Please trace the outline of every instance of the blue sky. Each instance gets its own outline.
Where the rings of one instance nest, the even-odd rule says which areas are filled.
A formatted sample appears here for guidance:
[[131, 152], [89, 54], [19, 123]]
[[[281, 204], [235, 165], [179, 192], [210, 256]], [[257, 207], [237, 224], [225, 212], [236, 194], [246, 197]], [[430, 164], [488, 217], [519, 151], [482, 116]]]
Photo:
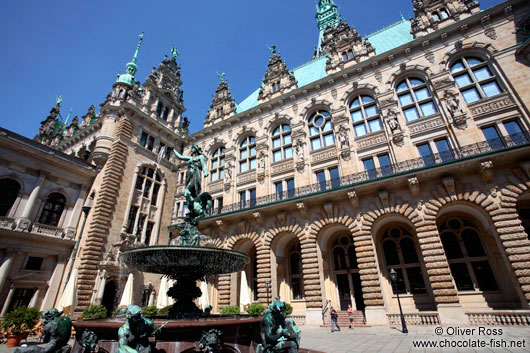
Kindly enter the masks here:
[[[69, 109], [73, 107], [72, 115], [83, 115], [91, 104], [96, 105], [96, 112], [116, 79], [116, 74], [124, 72], [126, 64], [132, 56], [140, 33], [146, 32], [138, 61], [139, 70], [135, 78], [143, 82], [153, 66], [158, 64], [174, 43], [180, 53], [178, 61], [182, 68], [185, 114], [191, 121], [191, 132], [201, 129], [218, 82], [216, 72], [225, 72], [233, 97], [238, 104], [258, 87], [266, 70], [270, 53], [266, 46], [276, 45], [290, 69], [310, 61], [318, 38], [314, 0], [221, 1], [217, 0], [165, 1], [112, 0], [108, 1], [22, 1], [8, 0], [3, 2], [0, 14], [0, 31], [2, 38], [0, 101], [3, 111], [0, 117], [0, 126], [32, 138], [54, 104], [56, 95], [63, 95], [62, 113], [65, 118]], [[402, 15], [407, 19], [412, 16], [412, 0], [388, 0], [370, 1], [336, 0], [342, 16], [363, 36], [400, 20]], [[483, 0], [480, 9], [485, 9], [501, 2], [500, 0]]]

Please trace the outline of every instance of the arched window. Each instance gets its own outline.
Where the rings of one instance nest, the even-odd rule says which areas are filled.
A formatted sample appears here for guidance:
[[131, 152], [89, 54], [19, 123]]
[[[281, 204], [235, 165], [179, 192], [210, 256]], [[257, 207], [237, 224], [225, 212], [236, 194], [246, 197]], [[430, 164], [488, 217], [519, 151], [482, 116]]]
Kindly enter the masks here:
[[497, 95], [502, 92], [495, 76], [486, 61], [477, 57], [465, 57], [455, 62], [450, 68], [451, 73], [466, 103], [472, 103], [479, 100]]
[[395, 226], [388, 229], [384, 234], [381, 240], [387, 273], [393, 268], [397, 273], [397, 282], [395, 287], [393, 284], [392, 289], [395, 294], [397, 286], [398, 293], [422, 294], [427, 293], [422, 272], [417, 253], [415, 242], [409, 232], [399, 226]]
[[280, 160], [291, 158], [293, 157], [292, 139], [291, 134], [291, 127], [287, 124], [282, 124], [275, 129], [272, 134], [272, 144], [273, 162], [282, 161]]
[[401, 108], [407, 121], [412, 121], [422, 117], [426, 117], [435, 114], [437, 110], [430, 92], [426, 84], [422, 79], [416, 78], [406, 78], [398, 84], [396, 90]]
[[475, 225], [469, 221], [459, 217], [451, 217], [444, 222], [439, 228], [439, 232], [446, 255], [456, 286], [459, 291], [491, 291], [498, 290], [498, 286], [493, 273], [489, 262], [487, 253], [480, 239], [479, 231]]
[[43, 208], [38, 222], [44, 224], [54, 226], [58, 226], [63, 211], [66, 203], [66, 198], [62, 194], [58, 193], [51, 193], [46, 200]]
[[224, 177], [225, 154], [225, 147], [218, 147], [212, 155], [211, 160], [211, 165], [210, 169], [211, 181], [214, 182], [218, 180], [222, 180]]
[[[130, 206], [127, 225], [127, 233], [132, 234], [136, 236], [136, 241], [149, 245], [151, 240], [153, 230], [156, 222], [155, 215], [159, 207], [157, 207], [159, 193], [162, 183], [162, 179], [159, 173], [154, 169], [150, 167], [141, 167], [136, 177], [135, 188], [134, 192], [138, 197], [133, 198], [138, 202]], [[147, 207], [141, 207], [142, 204], [151, 205]]]
[[440, 15], [442, 20], [448, 18], [448, 14], [446, 10], [442, 8], [440, 11]]
[[302, 277], [303, 279], [301, 260], [301, 251], [300, 244], [298, 243], [293, 245], [289, 253], [289, 267], [290, 285], [292, 293], [292, 299], [298, 300], [303, 298], [303, 286]]
[[7, 216], [11, 208], [15, 202], [18, 196], [21, 187], [19, 183], [12, 179], [6, 178], [0, 180], [0, 216]]
[[435, 22], [439, 22], [440, 21], [440, 17], [437, 12], [433, 12], [432, 15], [433, 18]]
[[350, 113], [356, 137], [364, 136], [364, 135], [382, 130], [381, 120], [375, 100], [371, 96], [365, 95], [359, 95], [354, 98], [350, 105]]
[[350, 304], [357, 310], [364, 310], [365, 306], [361, 281], [355, 246], [350, 235], [340, 235], [334, 242], [332, 247], [333, 261], [333, 278], [336, 284], [339, 296], [339, 302], [341, 310], [346, 310]]
[[239, 151], [240, 157], [239, 166], [240, 164], [240, 172], [244, 172], [256, 169], [256, 141], [254, 136], [248, 136], [241, 142]]
[[333, 130], [333, 125], [331, 119], [331, 115], [326, 111], [318, 111], [310, 116], [309, 121], [309, 132], [312, 150], [316, 150], [325, 147], [330, 146], [335, 144], [335, 140]]

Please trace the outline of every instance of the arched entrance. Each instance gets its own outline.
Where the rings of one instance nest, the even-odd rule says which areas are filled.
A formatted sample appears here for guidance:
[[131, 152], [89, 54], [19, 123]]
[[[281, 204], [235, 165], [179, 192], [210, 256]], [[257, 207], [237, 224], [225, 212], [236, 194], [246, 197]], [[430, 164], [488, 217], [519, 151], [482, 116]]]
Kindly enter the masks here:
[[339, 235], [332, 244], [332, 254], [333, 278], [336, 284], [340, 310], [348, 310], [348, 305], [352, 305], [353, 310], [357, 310], [364, 311], [365, 307], [356, 252], [351, 236], [347, 235]]
[[[248, 255], [250, 261], [241, 272], [233, 273], [230, 276], [231, 281], [230, 298], [230, 304], [240, 306], [250, 304], [257, 301], [258, 296], [257, 285], [257, 270], [256, 247], [252, 241], [248, 239], [244, 239], [239, 241], [234, 245], [233, 249]], [[241, 297], [243, 292], [248, 293], [248, 297], [246, 299]]]
[[116, 297], [117, 293], [117, 286], [115, 280], [111, 280], [107, 282], [105, 286], [104, 293], [102, 301], [102, 305], [107, 309], [107, 316], [111, 316], [113, 311], [116, 309], [117, 303]]
[[519, 197], [517, 203], [516, 207], [519, 218], [521, 221], [528, 238], [530, 241], [530, 193], [527, 192]]

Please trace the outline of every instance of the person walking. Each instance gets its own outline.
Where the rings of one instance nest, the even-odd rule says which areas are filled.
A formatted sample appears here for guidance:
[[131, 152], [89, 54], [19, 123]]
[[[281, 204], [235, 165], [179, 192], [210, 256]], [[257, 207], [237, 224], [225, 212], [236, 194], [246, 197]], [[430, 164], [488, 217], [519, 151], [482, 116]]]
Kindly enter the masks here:
[[[331, 332], [338, 331], [340, 331], [340, 328], [338, 324], [338, 314], [336, 310], [331, 306], [330, 308], [331, 326]], [[336, 327], [336, 330], [334, 330], [334, 327]]]
[[349, 326], [350, 329], [353, 329], [354, 325], [353, 320], [353, 310], [351, 305], [348, 305], [348, 314], [350, 323]]

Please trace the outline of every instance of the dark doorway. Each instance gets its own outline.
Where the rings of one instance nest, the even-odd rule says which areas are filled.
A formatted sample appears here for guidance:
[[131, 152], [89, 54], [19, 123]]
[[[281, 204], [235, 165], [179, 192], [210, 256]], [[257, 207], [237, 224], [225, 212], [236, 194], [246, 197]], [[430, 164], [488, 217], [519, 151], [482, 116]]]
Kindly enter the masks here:
[[337, 283], [339, 295], [340, 306], [340, 310], [346, 310], [348, 309], [348, 305], [352, 305], [351, 299], [351, 295], [349, 283], [348, 276], [347, 274], [338, 274], [336, 275], [337, 279]]
[[360, 276], [360, 274], [358, 273], [353, 273], [352, 276], [352, 281], [354, 292], [354, 297], [356, 305], [356, 309], [362, 311], [364, 311], [365, 307]]
[[102, 301], [102, 305], [107, 309], [107, 316], [111, 316], [113, 311], [116, 307], [116, 303], [117, 287], [115, 282], [111, 280], [106, 283], [103, 297]]

